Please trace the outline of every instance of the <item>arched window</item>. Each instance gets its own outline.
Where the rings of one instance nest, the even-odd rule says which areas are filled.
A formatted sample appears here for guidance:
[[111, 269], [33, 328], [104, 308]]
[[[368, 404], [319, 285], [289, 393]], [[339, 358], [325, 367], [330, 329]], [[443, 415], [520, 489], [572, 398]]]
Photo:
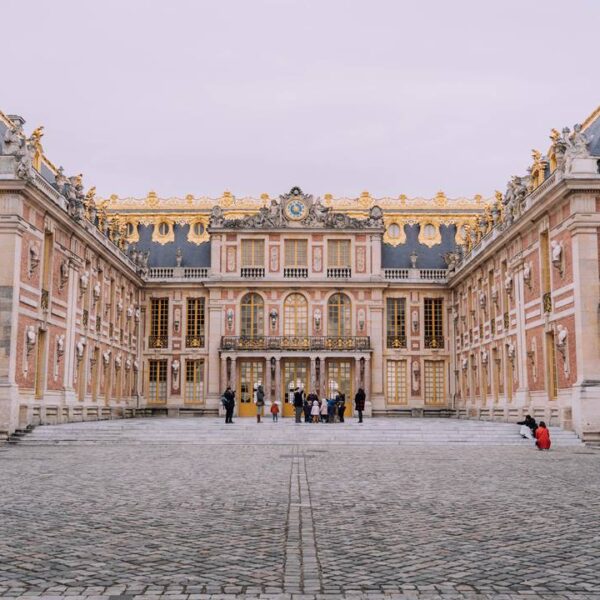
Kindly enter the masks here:
[[284, 304], [284, 336], [304, 336], [308, 335], [308, 304], [304, 296], [298, 293], [293, 293], [286, 297]]
[[328, 336], [351, 336], [351, 303], [350, 299], [347, 295], [340, 293], [336, 293], [329, 298], [328, 305]]
[[242, 298], [241, 305], [241, 336], [246, 337], [256, 337], [264, 335], [264, 302], [260, 295], [253, 293], [248, 293]]

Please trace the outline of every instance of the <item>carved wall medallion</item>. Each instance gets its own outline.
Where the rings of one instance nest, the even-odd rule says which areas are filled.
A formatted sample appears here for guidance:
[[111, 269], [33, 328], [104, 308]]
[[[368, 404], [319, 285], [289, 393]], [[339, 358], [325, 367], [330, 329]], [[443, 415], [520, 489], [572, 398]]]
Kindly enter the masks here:
[[394, 247], [406, 243], [406, 236], [404, 224], [396, 217], [384, 217], [385, 229], [383, 238], [383, 242]]

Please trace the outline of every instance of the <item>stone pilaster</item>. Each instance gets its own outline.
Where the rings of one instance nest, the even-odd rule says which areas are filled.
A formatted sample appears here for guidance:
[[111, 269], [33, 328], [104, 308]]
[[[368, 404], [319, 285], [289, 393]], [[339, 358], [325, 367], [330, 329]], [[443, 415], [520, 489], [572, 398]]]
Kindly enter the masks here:
[[[590, 219], [585, 214], [585, 222], [580, 215], [569, 226], [572, 238], [572, 247], [573, 279], [575, 283], [575, 332], [577, 379], [573, 389], [572, 410], [573, 428], [584, 440], [600, 441], [600, 342], [598, 336], [600, 322], [598, 309], [600, 301], [600, 278], [598, 256], [598, 233], [600, 224]], [[573, 198], [573, 212], [595, 212], [595, 197]]]

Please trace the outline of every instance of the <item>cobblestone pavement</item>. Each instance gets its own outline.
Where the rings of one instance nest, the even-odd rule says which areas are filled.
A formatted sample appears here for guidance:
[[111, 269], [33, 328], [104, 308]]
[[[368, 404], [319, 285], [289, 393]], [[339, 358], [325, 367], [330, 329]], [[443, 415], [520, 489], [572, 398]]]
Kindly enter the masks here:
[[[31, 438], [35, 443], [0, 447], [0, 596], [137, 600], [167, 596], [172, 600], [214, 598], [311, 599], [485, 599], [600, 599], [600, 452], [581, 446], [559, 447], [543, 454], [529, 446], [403, 446], [390, 435], [387, 443], [360, 443], [360, 437], [385, 426], [381, 424], [299, 426], [289, 423], [256, 425], [246, 421], [226, 427], [214, 419], [156, 420], [144, 421], [94, 423], [38, 428]], [[332, 427], [336, 435], [303, 445], [318, 430], [310, 427]], [[289, 443], [264, 443], [276, 426]]]

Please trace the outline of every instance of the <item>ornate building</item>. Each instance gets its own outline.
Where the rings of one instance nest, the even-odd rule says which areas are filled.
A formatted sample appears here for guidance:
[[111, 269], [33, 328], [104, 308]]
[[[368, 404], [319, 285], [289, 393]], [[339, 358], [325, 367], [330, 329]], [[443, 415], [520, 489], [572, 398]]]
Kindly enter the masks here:
[[0, 433], [6, 434], [30, 424], [148, 414], [216, 414], [225, 385], [235, 388], [239, 416], [253, 415], [252, 391], [262, 383], [268, 403], [281, 401], [284, 416], [292, 414], [287, 399], [290, 388], [299, 385], [322, 396], [341, 390], [351, 399], [359, 387], [366, 389], [369, 415], [429, 415], [514, 420], [528, 412], [574, 430], [586, 440], [600, 440], [600, 108], [581, 125], [551, 133], [548, 153], [535, 152], [526, 176], [511, 178], [505, 193], [490, 198], [448, 199], [441, 191], [434, 199], [373, 198], [365, 191], [357, 198], [314, 197], [297, 187], [279, 197], [237, 198], [227, 191], [219, 198], [187, 197], [160, 199], [152, 191], [144, 198], [96, 198], [94, 187], [85, 194], [81, 175], [68, 177], [43, 154], [41, 126], [27, 138], [22, 117], [0, 114], [0, 241], [5, 259], [0, 274], [2, 346], [0, 353]]

